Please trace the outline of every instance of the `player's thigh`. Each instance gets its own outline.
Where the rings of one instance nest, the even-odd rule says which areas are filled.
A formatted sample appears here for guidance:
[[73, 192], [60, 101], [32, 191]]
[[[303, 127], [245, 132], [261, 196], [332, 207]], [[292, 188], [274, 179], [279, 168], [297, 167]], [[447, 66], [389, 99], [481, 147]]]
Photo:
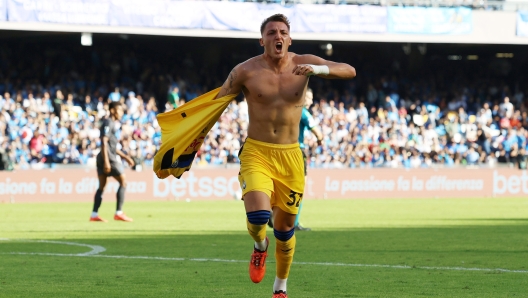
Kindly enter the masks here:
[[263, 171], [246, 171], [242, 170], [238, 178], [243, 192], [243, 198], [245, 206], [247, 212], [262, 210], [271, 210], [270, 196], [272, 196], [273, 188], [273, 182], [269, 175]]
[[275, 190], [272, 202], [274, 215], [273, 220], [274, 229], [281, 231], [288, 231], [294, 228], [295, 219], [299, 211], [299, 207], [303, 199], [304, 177], [301, 172], [296, 174], [293, 178], [285, 183], [281, 181], [275, 181]]
[[107, 183], [107, 176], [105, 175], [98, 175], [99, 185], [99, 190], [104, 190], [105, 187]]
[[274, 191], [273, 196], [271, 202], [272, 206], [276, 206], [286, 213], [295, 215], [299, 212], [299, 208], [303, 198], [303, 194], [305, 181], [305, 177], [301, 171], [296, 171], [299, 173], [296, 173], [290, 177], [285, 177], [281, 180], [278, 179], [274, 180]]
[[119, 175], [114, 176], [114, 177], [122, 187], [126, 187], [126, 175], [122, 173]]
[[292, 214], [287, 212], [283, 210], [278, 206], [273, 207], [273, 228], [279, 231], [289, 231], [294, 228], [296, 214]]
[[270, 199], [269, 195], [266, 193], [262, 191], [250, 191], [244, 195], [244, 204], [246, 212], [250, 212], [262, 210], [271, 210]]

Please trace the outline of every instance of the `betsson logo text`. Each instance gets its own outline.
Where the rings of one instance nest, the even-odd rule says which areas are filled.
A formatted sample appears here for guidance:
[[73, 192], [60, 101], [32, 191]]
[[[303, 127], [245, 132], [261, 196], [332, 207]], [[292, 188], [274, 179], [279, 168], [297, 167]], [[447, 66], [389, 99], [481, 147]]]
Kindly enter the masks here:
[[493, 174], [493, 195], [510, 194], [514, 195], [517, 194], [528, 194], [528, 175], [526, 171], [519, 171], [519, 175], [510, 175], [508, 176], [499, 174], [499, 171], [495, 170]]
[[217, 198], [225, 198], [232, 197], [234, 193], [240, 190], [239, 182], [237, 177], [225, 178], [227, 177], [215, 177], [214, 179], [208, 176], [196, 177], [191, 170], [183, 175], [180, 179], [168, 179], [160, 180], [154, 174], [154, 197], [166, 197], [170, 195], [177, 197], [182, 197], [186, 196], [193, 197], [200, 197], [205, 198], [213, 196]]

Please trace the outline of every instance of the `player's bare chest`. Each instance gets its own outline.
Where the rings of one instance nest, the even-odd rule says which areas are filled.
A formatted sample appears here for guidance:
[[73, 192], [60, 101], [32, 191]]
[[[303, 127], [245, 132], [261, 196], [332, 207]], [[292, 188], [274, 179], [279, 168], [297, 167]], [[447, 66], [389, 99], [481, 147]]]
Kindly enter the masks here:
[[296, 102], [301, 99], [308, 82], [308, 78], [304, 76], [297, 76], [290, 73], [284, 73], [280, 74], [265, 74], [257, 75], [248, 80], [245, 85], [246, 88], [252, 98], [258, 101], [265, 101], [279, 99], [290, 102]]

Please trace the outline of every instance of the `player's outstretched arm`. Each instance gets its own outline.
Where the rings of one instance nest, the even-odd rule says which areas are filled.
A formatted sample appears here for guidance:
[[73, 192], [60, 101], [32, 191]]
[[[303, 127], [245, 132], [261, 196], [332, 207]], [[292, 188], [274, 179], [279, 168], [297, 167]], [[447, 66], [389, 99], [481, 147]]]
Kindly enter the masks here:
[[322, 144], [323, 136], [323, 135], [320, 129], [316, 126], [315, 126], [310, 130], [313, 132], [317, 139], [318, 144], [320, 145]]
[[122, 151], [119, 149], [116, 150], [117, 155], [118, 155], [127, 162], [130, 166], [131, 167], [133, 167], [135, 164], [134, 160], [130, 156], [126, 154]]
[[238, 95], [241, 92], [243, 84], [242, 83], [243, 69], [240, 64], [233, 68], [228, 77], [222, 86], [222, 87], [219, 93], [216, 97], [217, 98], [214, 99], [223, 97], [230, 94], [234, 94]]
[[297, 59], [299, 64], [293, 69], [293, 74], [300, 75], [316, 75], [323, 78], [332, 79], [351, 79], [356, 76], [356, 72], [355, 68], [345, 63], [340, 63], [329, 61], [314, 55], [299, 55]]

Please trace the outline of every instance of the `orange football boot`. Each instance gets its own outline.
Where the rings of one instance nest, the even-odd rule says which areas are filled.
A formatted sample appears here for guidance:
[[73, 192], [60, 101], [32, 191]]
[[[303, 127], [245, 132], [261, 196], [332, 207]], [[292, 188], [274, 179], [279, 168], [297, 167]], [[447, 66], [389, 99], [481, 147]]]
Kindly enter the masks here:
[[132, 222], [133, 220], [132, 218], [128, 217], [123, 213], [119, 215], [115, 214], [114, 216], [114, 220], [121, 221]]
[[90, 220], [88, 221], [101, 222], [106, 222], [108, 221], [104, 219], [99, 216], [95, 216], [97, 217], [90, 217]]
[[286, 298], [288, 297], [286, 293], [287, 292], [285, 292], [281, 290], [280, 291], [276, 291], [273, 295], [272, 298]]
[[[266, 270], [266, 266], [265, 261], [267, 257], [267, 247], [265, 251], [260, 251], [255, 248], [253, 254], [252, 252], [249, 268], [250, 279], [255, 283], [259, 283], [263, 280]], [[269, 246], [269, 240], [267, 236], [266, 239], [267, 246]]]

